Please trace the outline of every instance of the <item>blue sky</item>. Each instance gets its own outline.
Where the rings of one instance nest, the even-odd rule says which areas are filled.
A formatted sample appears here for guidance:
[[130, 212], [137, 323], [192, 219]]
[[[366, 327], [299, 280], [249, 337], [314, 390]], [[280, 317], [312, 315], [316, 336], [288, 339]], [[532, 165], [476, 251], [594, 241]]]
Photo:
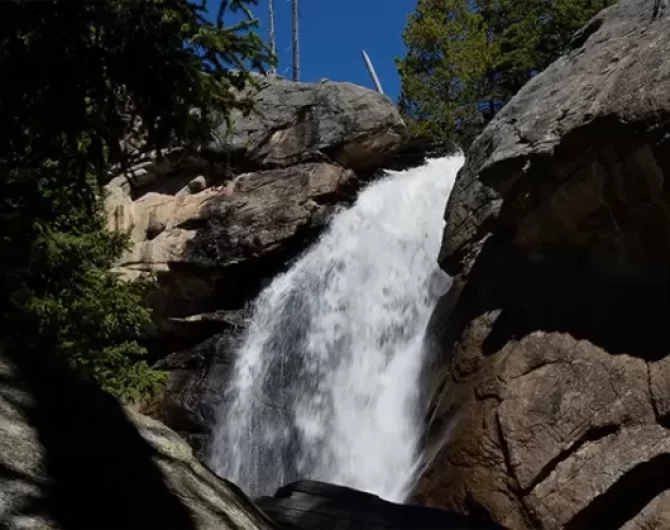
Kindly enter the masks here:
[[[360, 52], [364, 48], [372, 60], [385, 93], [395, 101], [399, 92], [399, 80], [394, 62], [395, 56], [403, 56], [405, 52], [401, 36], [408, 15], [415, 10], [416, 0], [300, 0], [301, 81], [317, 81], [323, 78], [339, 81], [347, 81], [373, 88]], [[291, 78], [291, 9], [290, 0], [275, 0], [277, 50], [279, 57], [278, 73]], [[267, 0], [260, 0], [254, 12], [261, 22], [260, 32], [267, 40]], [[213, 6], [219, 5], [217, 0], [210, 0]]]

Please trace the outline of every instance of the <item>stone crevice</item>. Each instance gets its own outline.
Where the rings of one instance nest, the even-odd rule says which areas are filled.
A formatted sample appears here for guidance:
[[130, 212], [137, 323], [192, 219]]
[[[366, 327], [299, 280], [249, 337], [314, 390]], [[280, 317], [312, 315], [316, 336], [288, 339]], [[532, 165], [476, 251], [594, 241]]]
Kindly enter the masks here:
[[[500, 419], [499, 415], [496, 411], [496, 418], [497, 434], [507, 473], [512, 478], [514, 486], [508, 488], [510, 494], [519, 504], [521, 508], [522, 514], [532, 528], [538, 528], [541, 522], [535, 517], [531, 508], [525, 501], [525, 495], [517, 477], [514, 471], [508, 446], [503, 432], [503, 428]], [[509, 513], [500, 520], [506, 520]]]
[[[639, 464], [624, 474], [611, 486], [571, 518], [564, 526], [562, 530], [590, 530], [596, 528], [600, 530], [617, 530], [622, 528], [638, 514], [662, 492], [670, 489], [670, 454], [661, 454], [649, 460]], [[637, 528], [646, 530], [647, 526], [627, 526], [627, 528]], [[666, 528], [667, 526], [655, 526], [651, 528]]]
[[618, 432], [622, 426], [618, 424], [612, 424], [592, 428], [587, 430], [577, 439], [562, 451], [555, 457], [546, 463], [530, 483], [523, 491], [523, 495], [527, 495], [546, 480], [561, 463], [566, 461], [581, 449], [589, 444], [598, 442], [600, 440]]
[[656, 399], [654, 398], [652, 382], [652, 376], [650, 363], [648, 360], [645, 364], [647, 375], [647, 381], [649, 397], [650, 403], [655, 415], [656, 421], [659, 425], [664, 425], [661, 414], [658, 408], [658, 404], [656, 403]]
[[511, 377], [504, 377], [500, 375], [497, 376], [501, 382], [507, 384], [519, 379], [527, 376], [543, 369], [550, 366], [555, 365], [571, 365], [576, 362], [572, 359], [545, 359], [547, 360], [542, 360], [539, 364], [531, 366], [526, 370], [519, 374], [516, 374]]

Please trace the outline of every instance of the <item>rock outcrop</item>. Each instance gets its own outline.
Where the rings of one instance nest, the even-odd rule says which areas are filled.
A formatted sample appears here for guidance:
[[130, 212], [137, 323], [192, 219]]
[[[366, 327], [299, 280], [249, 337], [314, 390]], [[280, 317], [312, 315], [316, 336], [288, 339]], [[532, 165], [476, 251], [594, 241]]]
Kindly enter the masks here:
[[194, 194], [172, 195], [151, 192], [134, 201], [117, 193], [117, 201], [111, 208], [110, 229], [131, 233], [133, 245], [117, 266], [128, 275], [157, 272], [160, 288], [152, 297], [151, 304], [161, 325], [167, 326], [163, 331], [187, 325], [187, 317], [224, 308], [239, 307], [240, 300], [248, 297], [247, 290], [295, 253], [325, 220], [332, 206], [351, 197], [360, 182], [351, 170], [325, 163], [305, 163], [288, 168], [263, 171], [239, 175], [222, 186], [207, 188]]
[[248, 307], [261, 288], [314, 240], [335, 209], [353, 199], [361, 185], [380, 168], [420, 162], [419, 157], [430, 147], [406, 141], [404, 124], [391, 100], [368, 89], [347, 83], [297, 83], [276, 78], [261, 78], [256, 111], [247, 116], [234, 112], [231, 129], [222, 124], [211, 143], [193, 153], [177, 147], [163, 153], [146, 153], [108, 184], [109, 228], [130, 233], [133, 245], [118, 264], [118, 270], [129, 278], [155, 272], [159, 284], [148, 300], [154, 312], [155, 332], [150, 345], [161, 368], [171, 372], [166, 395], [156, 414], [198, 447], [210, 424], [230, 366], [232, 345], [244, 328]]
[[484, 514], [513, 529], [667, 529], [670, 519], [670, 336], [666, 330], [670, 288], [670, 6], [659, 0], [623, 0], [602, 12], [575, 36], [569, 52], [531, 80], [489, 125], [472, 146], [449, 201], [440, 264], [454, 279], [454, 286], [438, 306], [431, 325], [441, 347], [436, 357], [429, 441], [431, 459], [414, 495], [423, 502], [466, 512]]
[[397, 151], [402, 142], [405, 129], [404, 124], [391, 100], [363, 87], [348, 83], [325, 81], [318, 83], [302, 83], [277, 78], [262, 80], [261, 90], [254, 96], [257, 110], [247, 117], [237, 112], [232, 117], [232, 130], [223, 124], [207, 150], [244, 160], [243, 167], [255, 169], [291, 166], [314, 156], [323, 157], [343, 166], [357, 171], [374, 170], [382, 166], [386, 158]]
[[57, 370], [44, 377], [37, 377], [31, 366], [18, 366], [4, 358], [0, 359], [0, 527], [9, 530], [216, 530], [270, 530], [276, 526], [235, 486], [218, 478], [195, 459], [189, 446], [172, 431], [157, 421], [123, 408], [110, 396]]

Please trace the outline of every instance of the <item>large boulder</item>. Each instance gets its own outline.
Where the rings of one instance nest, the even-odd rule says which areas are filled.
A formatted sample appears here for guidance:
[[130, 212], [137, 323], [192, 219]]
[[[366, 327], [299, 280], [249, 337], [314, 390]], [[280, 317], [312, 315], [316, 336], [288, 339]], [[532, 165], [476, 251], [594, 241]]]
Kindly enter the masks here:
[[36, 376], [35, 365], [23, 360], [17, 364], [0, 357], [0, 527], [9, 530], [223, 530], [269, 530], [276, 527], [237, 487], [218, 478], [195, 459], [189, 446], [172, 431], [157, 421], [122, 407], [110, 396], [70, 376], [66, 370], [49, 370], [48, 374]]
[[453, 287], [437, 308], [430, 328], [440, 346], [435, 358], [426, 469], [414, 496], [425, 503], [486, 515], [513, 529], [667, 529], [670, 510], [670, 342], [666, 321], [670, 303], [670, 189], [666, 180], [670, 175], [670, 8], [665, 0], [623, 0], [602, 12], [575, 36], [569, 51], [546, 70], [532, 79], [489, 125], [470, 149], [449, 201], [440, 264], [454, 279]]
[[256, 83], [248, 87], [243, 95], [254, 100], [255, 108], [248, 114], [234, 109], [228, 121], [221, 119], [209, 142], [194, 149], [176, 145], [157, 151], [148, 151], [141, 138], [133, 139], [134, 146], [127, 149], [129, 158], [125, 166], [115, 165], [109, 175], [117, 180], [116, 187], [123, 186], [136, 198], [150, 191], [171, 194], [215, 185], [230, 179], [232, 174], [293, 166], [299, 163], [321, 161], [330, 162], [361, 174], [369, 174], [382, 167], [403, 165], [403, 153], [408, 147], [417, 152], [406, 161], [417, 166], [431, 146], [416, 146], [408, 137], [406, 127], [396, 107], [388, 97], [355, 84], [326, 81], [315, 83], [292, 82], [276, 76], [254, 76]]
[[343, 166], [358, 171], [377, 169], [386, 159], [401, 147], [405, 126], [396, 108], [390, 99], [366, 88], [352, 84], [325, 80], [319, 83], [295, 82], [279, 78], [260, 78], [260, 90], [253, 96], [256, 103], [255, 111], [245, 117], [240, 111], [233, 114], [231, 129], [224, 123], [207, 149], [216, 152], [231, 153], [243, 160], [246, 167], [261, 168], [291, 166], [303, 160], [305, 156], [322, 155]]

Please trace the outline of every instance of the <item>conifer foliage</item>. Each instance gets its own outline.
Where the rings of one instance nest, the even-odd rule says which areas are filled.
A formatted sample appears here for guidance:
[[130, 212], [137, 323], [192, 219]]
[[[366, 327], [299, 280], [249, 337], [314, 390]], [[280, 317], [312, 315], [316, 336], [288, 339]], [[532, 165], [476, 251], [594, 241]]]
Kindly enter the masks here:
[[[111, 165], [125, 162], [124, 139], [134, 133], [145, 137], [148, 147], [162, 148], [171, 142], [196, 144], [209, 136], [214, 115], [226, 117], [233, 108], [250, 109], [250, 101], [237, 98], [231, 88], [242, 88], [250, 81], [248, 67], [261, 68], [271, 60], [261, 39], [253, 31], [256, 23], [248, 11], [256, 0], [230, 0], [222, 2], [217, 12], [207, 13], [205, 0], [42, 0], [4, 0], [0, 5], [0, 230], [0, 338], [4, 350], [29, 357], [37, 365], [56, 357], [118, 396], [131, 401], [155, 389], [162, 378], [143, 361], [142, 335], [150, 324], [150, 313], [143, 304], [144, 284], [122, 282], [110, 269], [127, 244], [127, 237], [106, 231], [102, 187], [107, 181]], [[223, 16], [236, 11], [239, 24], [224, 25]]]
[[416, 11], [409, 18], [403, 35], [408, 51], [404, 59], [396, 59], [402, 83], [399, 105], [412, 133], [438, 140], [453, 140], [466, 148], [493, 117], [532, 76], [544, 69], [566, 50], [574, 33], [599, 11], [612, 4], [615, 0], [418, 0]]

